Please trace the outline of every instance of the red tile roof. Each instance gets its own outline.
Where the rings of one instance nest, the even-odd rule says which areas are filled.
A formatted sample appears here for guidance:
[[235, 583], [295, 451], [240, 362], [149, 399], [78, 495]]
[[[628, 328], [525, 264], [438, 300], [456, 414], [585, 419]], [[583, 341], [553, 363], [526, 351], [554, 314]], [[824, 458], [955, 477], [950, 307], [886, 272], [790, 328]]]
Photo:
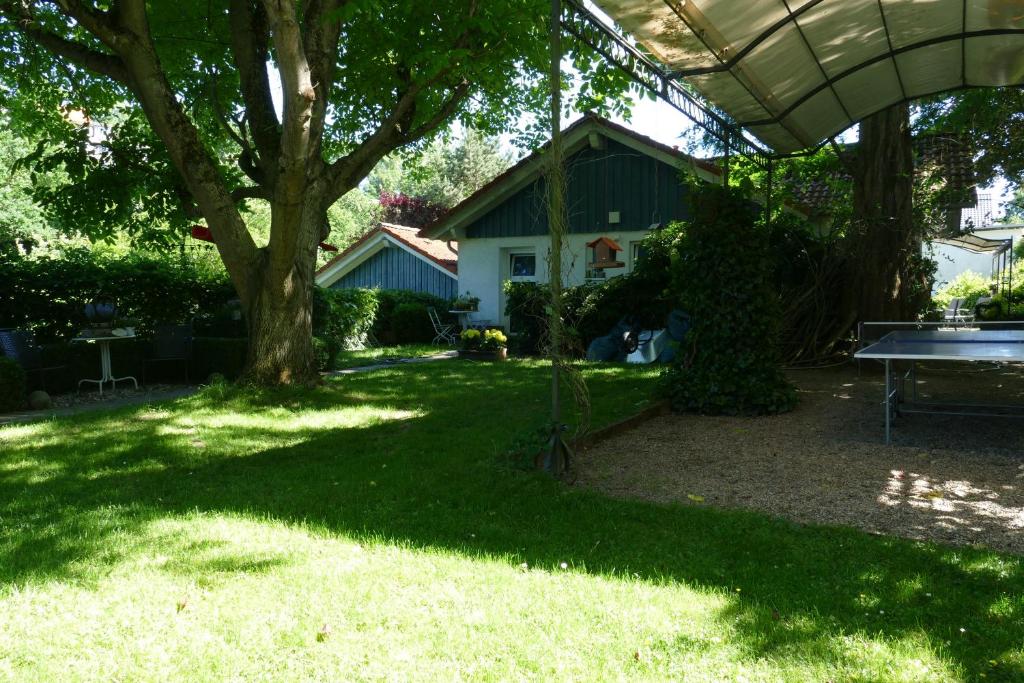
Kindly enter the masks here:
[[375, 227], [367, 232], [317, 271], [318, 275], [348, 255], [377, 234], [384, 233], [409, 247], [453, 274], [457, 274], [458, 270], [457, 266], [458, 250], [455, 241], [438, 240], [419, 237], [417, 228], [385, 223], [380, 223]]

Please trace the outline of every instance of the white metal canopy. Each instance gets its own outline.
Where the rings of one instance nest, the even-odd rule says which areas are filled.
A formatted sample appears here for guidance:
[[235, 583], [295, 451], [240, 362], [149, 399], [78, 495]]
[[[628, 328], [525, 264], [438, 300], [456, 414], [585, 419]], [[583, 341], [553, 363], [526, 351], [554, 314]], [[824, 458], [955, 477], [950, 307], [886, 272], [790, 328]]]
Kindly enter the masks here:
[[931, 241], [937, 244], [943, 244], [958, 247], [976, 253], [992, 253], [996, 256], [1012, 249], [1012, 239], [990, 239], [970, 233], [954, 237], [939, 238]]
[[593, 0], [603, 10], [678, 77], [684, 79], [744, 128], [779, 153], [789, 153], [812, 147], [867, 116], [899, 102], [966, 87], [1024, 85], [1024, 0]]

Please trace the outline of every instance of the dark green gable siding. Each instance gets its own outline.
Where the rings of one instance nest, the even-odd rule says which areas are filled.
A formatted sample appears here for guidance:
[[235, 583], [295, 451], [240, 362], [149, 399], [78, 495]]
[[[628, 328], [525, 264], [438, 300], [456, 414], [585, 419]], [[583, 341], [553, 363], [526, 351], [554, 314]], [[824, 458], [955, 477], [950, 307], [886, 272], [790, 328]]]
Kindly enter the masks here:
[[379, 251], [334, 283], [332, 288], [373, 288], [405, 290], [430, 293], [445, 299], [451, 299], [457, 296], [457, 280], [454, 274], [448, 275], [401, 248], [391, 247]]
[[[567, 205], [569, 213], [569, 228], [571, 233], [591, 233], [615, 230], [644, 230], [653, 224], [689, 219], [686, 187], [680, 180], [680, 169], [612, 140], [607, 140], [606, 148], [602, 150], [587, 148], [573, 155], [567, 162]], [[547, 234], [544, 178], [540, 178], [488, 212], [470, 226], [467, 232], [468, 237], [512, 237]], [[620, 211], [620, 222], [608, 224], [608, 214], [613, 211]]]

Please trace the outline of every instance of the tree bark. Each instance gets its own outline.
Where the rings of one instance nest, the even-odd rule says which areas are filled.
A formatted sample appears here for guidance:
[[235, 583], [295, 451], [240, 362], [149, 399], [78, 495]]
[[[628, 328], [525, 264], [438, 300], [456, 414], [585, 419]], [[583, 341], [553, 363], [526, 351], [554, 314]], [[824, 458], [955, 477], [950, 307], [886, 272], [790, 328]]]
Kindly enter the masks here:
[[251, 383], [265, 385], [312, 383], [317, 377], [312, 341], [312, 269], [297, 260], [281, 273], [281, 269], [269, 266], [264, 268], [255, 299], [246, 307], [249, 336], [249, 349], [243, 379]]
[[853, 217], [848, 238], [850, 245], [846, 289], [848, 296], [847, 308], [854, 320], [867, 321], [907, 320], [916, 313], [918, 303], [911, 294], [918, 289], [912, 286], [912, 264], [920, 247], [913, 220], [913, 159], [908, 105], [900, 103], [861, 121], [854, 180]]

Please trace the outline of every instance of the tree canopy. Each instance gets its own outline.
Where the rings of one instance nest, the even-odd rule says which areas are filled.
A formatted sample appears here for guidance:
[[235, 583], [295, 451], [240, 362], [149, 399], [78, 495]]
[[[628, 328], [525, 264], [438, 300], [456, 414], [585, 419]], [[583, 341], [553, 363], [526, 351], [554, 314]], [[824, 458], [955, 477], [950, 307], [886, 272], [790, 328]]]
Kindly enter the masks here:
[[[34, 161], [64, 168], [76, 182], [50, 199], [80, 212], [89, 230], [101, 234], [115, 224], [138, 230], [158, 219], [172, 226], [203, 217], [247, 312], [251, 340], [248, 376], [259, 382], [304, 381], [314, 376], [309, 321], [311, 285], [317, 244], [329, 236], [328, 209], [359, 184], [379, 161], [394, 150], [419, 145], [453, 120], [488, 135], [508, 129], [529, 112], [542, 111], [545, 93], [541, 79], [547, 59], [547, 4], [538, 0], [469, 1], [365, 0], [232, 0], [222, 3], [199, 2], [147, 3], [142, 0], [0, 0], [0, 94], [11, 127], [47, 141]], [[266, 201], [270, 208], [269, 240], [264, 248], [255, 243], [240, 207], [247, 201]], [[626, 82], [598, 66], [598, 92], [621, 90]], [[104, 125], [100, 147], [75, 117]], [[612, 102], [589, 89], [585, 95], [590, 103]], [[576, 65], [599, 64], [582, 52]]]

